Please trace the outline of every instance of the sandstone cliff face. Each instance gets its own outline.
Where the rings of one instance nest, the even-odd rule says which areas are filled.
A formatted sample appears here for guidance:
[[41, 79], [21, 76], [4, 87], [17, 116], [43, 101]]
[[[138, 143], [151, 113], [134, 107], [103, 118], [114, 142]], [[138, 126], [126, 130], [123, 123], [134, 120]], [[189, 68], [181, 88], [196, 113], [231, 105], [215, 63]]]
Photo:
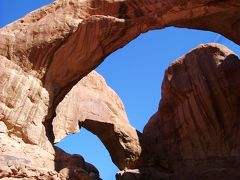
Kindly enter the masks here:
[[[220, 33], [240, 44], [239, 35], [240, 4], [238, 0], [212, 1], [208, 0], [180, 1], [169, 0], [160, 2], [156, 1], [122, 0], [109, 1], [91, 0], [58, 0], [48, 6], [44, 7], [9, 25], [0, 29], [0, 103], [1, 139], [1, 163], [6, 167], [0, 177], [17, 177], [19, 173], [24, 174], [21, 170], [29, 160], [34, 173], [40, 172], [39, 168], [43, 168], [44, 176], [49, 177], [49, 172], [66, 177], [74, 172], [81, 174], [82, 170], [64, 170], [62, 174], [57, 173], [64, 169], [59, 164], [56, 168], [56, 162], [63, 162], [56, 160], [58, 150], [53, 148], [54, 136], [59, 137], [55, 131], [57, 127], [52, 123], [55, 116], [57, 107], [64, 97], [77, 82], [100, 64], [107, 55], [126, 44], [141, 33], [154, 29], [158, 29], [170, 26], [187, 27], [210, 30]], [[86, 116], [70, 116], [73, 129], [66, 128], [67, 133], [73, 132], [78, 128], [76, 124], [81, 122], [83, 126], [92, 131], [100, 137], [107, 147], [111, 147], [112, 142], [105, 139], [101, 131], [97, 131], [94, 127], [103, 121], [100, 125], [105, 128], [108, 123], [117, 128], [116, 133], [119, 145], [127, 155], [120, 157], [110, 151], [115, 162], [122, 169], [130, 167], [127, 157], [133, 152], [134, 158], [139, 152], [139, 145], [136, 137], [137, 133], [130, 126], [122, 114], [122, 109], [115, 115], [119, 117], [120, 122], [115, 118], [105, 119], [103, 114], [97, 119], [89, 109], [84, 107], [82, 111], [86, 112]], [[213, 133], [212, 126], [208, 127], [212, 136], [218, 140], [224, 137], [232, 141], [238, 132], [233, 129], [234, 135], [229, 135], [232, 129], [228, 128], [222, 132], [219, 124], [212, 123], [214, 127], [224, 135], [220, 136]], [[235, 147], [228, 147], [226, 142], [226, 148], [216, 150], [220, 155], [227, 154], [233, 149], [230, 154], [238, 152]], [[64, 125], [59, 114], [54, 121]], [[178, 152], [184, 157], [188, 152], [184, 149]], [[189, 155], [195, 156], [198, 151], [193, 150]], [[233, 109], [226, 108], [227, 114], [222, 114], [228, 117], [228, 113]], [[216, 113], [209, 118], [218, 117], [220, 113]], [[136, 149], [131, 147], [128, 142], [133, 142]], [[145, 129], [146, 136], [152, 137], [147, 133], [149, 125]], [[88, 176], [93, 172], [85, 168]], [[17, 157], [17, 161], [12, 161], [13, 154]], [[106, 118], [112, 115], [113, 111], [107, 113]], [[94, 108], [95, 113], [100, 115], [98, 109]], [[29, 153], [29, 149], [33, 153], [29, 156], [24, 155]], [[228, 127], [232, 126], [237, 127], [233, 122]], [[50, 166], [45, 166], [43, 162], [47, 162]], [[21, 179], [30, 175], [21, 175]], [[15, 168], [9, 170], [13, 163]], [[211, 151], [215, 152], [214, 148], [210, 146]], [[112, 127], [107, 127], [110, 133]], [[107, 102], [105, 97], [102, 102]], [[213, 108], [208, 103], [208, 108]], [[226, 126], [224, 121], [221, 126]], [[7, 153], [12, 151], [12, 156]], [[89, 105], [94, 101], [88, 101]], [[21, 166], [17, 165], [20, 160]], [[206, 149], [204, 146], [202, 151]], [[31, 175], [35, 177], [39, 175]]]
[[13, 62], [2, 56], [0, 56], [0, 83], [0, 117], [7, 127], [9, 134], [17, 137], [21, 139], [26, 143], [32, 144], [39, 145], [50, 152], [53, 152], [52, 146], [47, 137], [45, 131], [43, 124], [45, 117], [48, 113], [49, 100], [49, 96], [48, 92], [44, 89], [40, 80], [28, 73], [22, 70], [22, 68], [17, 65]]
[[158, 111], [150, 120], [145, 127], [143, 135], [145, 140], [145, 144], [149, 154], [147, 156], [150, 161], [144, 163], [151, 163], [158, 167], [162, 166], [172, 173], [172, 179], [238, 179], [240, 176], [239, 169], [240, 159], [239, 122], [240, 117], [239, 113], [240, 107], [240, 60], [236, 55], [224, 46], [217, 44], [208, 44], [206, 45], [201, 45], [176, 61], [166, 70], [162, 86], [162, 98], [160, 102]]

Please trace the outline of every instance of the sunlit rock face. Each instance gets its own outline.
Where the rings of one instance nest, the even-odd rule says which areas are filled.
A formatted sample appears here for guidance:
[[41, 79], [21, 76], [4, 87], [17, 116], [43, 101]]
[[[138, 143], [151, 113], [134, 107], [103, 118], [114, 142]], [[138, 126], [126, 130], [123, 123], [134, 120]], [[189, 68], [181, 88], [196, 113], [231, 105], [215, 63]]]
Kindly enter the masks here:
[[[53, 147], [54, 139], [58, 135], [54, 131], [53, 120], [56, 115], [56, 108], [73, 86], [102, 62], [107, 55], [122, 47], [140, 34], [149, 30], [163, 28], [168, 26], [187, 27], [214, 31], [222, 34], [240, 44], [239, 34], [240, 4], [238, 0], [213, 1], [206, 0], [184, 1], [175, 1], [171, 0], [161, 1], [118, 0], [114, 1], [86, 0], [56, 0], [51, 4], [33, 12], [21, 19], [0, 29], [0, 97], [1, 145], [0, 143], [2, 169], [0, 177], [30, 177], [39, 175], [19, 175], [19, 171], [30, 161], [31, 167], [36, 172], [44, 171], [45, 179], [50, 175], [58, 177], [71, 178], [72, 172], [76, 172], [75, 176], [84, 172], [90, 177], [91, 172], [84, 166], [78, 167], [85, 170], [63, 170], [61, 175], [57, 159], [56, 151]], [[139, 144], [136, 131], [121, 117], [114, 127], [107, 128], [109, 133], [117, 133], [118, 144], [122, 152], [127, 152], [123, 156], [116, 151], [116, 155], [110, 147], [109, 151], [114, 162], [122, 169], [130, 167], [134, 168], [138, 162]], [[80, 119], [75, 122], [82, 122], [82, 126], [96, 133], [108, 148], [117, 141], [107, 140], [101, 131], [112, 119], [116, 123], [115, 118], [104, 119], [107, 124], [101, 123], [102, 119], [95, 119], [90, 112], [85, 116], [86, 120]], [[117, 115], [122, 115], [121, 108]], [[94, 111], [102, 112], [95, 107]], [[95, 126], [102, 127], [96, 130]], [[102, 102], [107, 102], [105, 97]], [[11, 160], [15, 157], [19, 157], [15, 160]], [[89, 100], [89, 105], [93, 102]], [[87, 108], [82, 108], [88, 112]], [[113, 112], [109, 112], [108, 117]], [[7, 154], [12, 151], [12, 155]]]
[[76, 133], [80, 127], [83, 127], [90, 131], [99, 137], [110, 153], [113, 162], [121, 169], [134, 167], [141, 153], [139, 138], [140, 133], [129, 124], [124, 107], [120, 99], [114, 91], [109, 87], [107, 85], [103, 77], [94, 71], [93, 71], [78, 82], [66, 96], [56, 109], [56, 116], [53, 120], [53, 131], [55, 138], [55, 142], [57, 142], [64, 138], [66, 135]]
[[163, 167], [172, 173], [172, 179], [238, 179], [240, 176], [239, 170], [240, 158], [239, 124], [240, 116], [239, 112], [240, 108], [240, 60], [236, 55], [224, 46], [217, 44], [201, 45], [184, 56], [173, 62], [166, 71], [162, 85], [162, 98], [160, 102], [158, 112], [154, 114], [145, 127], [143, 134], [147, 151], [146, 162], [155, 166]]
[[10, 134], [7, 128], [3, 122], [0, 122], [0, 179], [8, 180], [17, 179], [37, 179], [42, 180], [51, 179], [55, 180], [72, 179], [80, 179], [99, 180], [99, 173], [97, 169], [92, 165], [86, 162], [85, 162], [84, 158], [79, 155], [71, 155], [65, 152], [58, 148], [54, 148], [54, 152], [50, 152], [36, 145], [29, 144], [24, 142], [19, 138], [17, 139]]
[[41, 80], [43, 85], [51, 95], [50, 104], [56, 107], [73, 85], [102, 62], [104, 58], [112, 52], [120, 48], [143, 32], [154, 29], [160, 29], [168, 26], [189, 27], [199, 29], [203, 29], [218, 32], [239, 43], [239, 24], [240, 14], [239, 10], [240, 4], [238, 0], [213, 1], [205, 0], [185, 1], [187, 0], [175, 1], [170, 0], [164, 1], [155, 1], [121, 0], [111, 1], [89, 0], [80, 1], [78, 0], [57, 0], [51, 4], [29, 14], [25, 17], [1, 29], [0, 32], [1, 37], [0, 42], [0, 54], [21, 67], [26, 72]]

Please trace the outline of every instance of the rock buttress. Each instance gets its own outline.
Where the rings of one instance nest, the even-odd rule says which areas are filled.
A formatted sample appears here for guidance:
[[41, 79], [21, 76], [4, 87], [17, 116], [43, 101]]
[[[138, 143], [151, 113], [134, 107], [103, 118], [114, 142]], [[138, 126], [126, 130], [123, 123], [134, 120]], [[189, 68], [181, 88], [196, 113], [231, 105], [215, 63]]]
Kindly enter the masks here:
[[240, 143], [239, 138], [240, 116], [239, 112], [240, 108], [240, 60], [236, 55], [224, 46], [217, 44], [201, 45], [184, 56], [173, 62], [166, 70], [162, 85], [162, 96], [158, 110], [152, 117], [144, 128], [143, 136], [144, 142], [142, 147], [144, 152], [142, 155], [142, 160], [138, 171], [126, 171], [119, 175], [119, 179], [129, 177], [133, 179], [152, 179], [179, 179], [187, 180], [195, 179], [200, 180], [229, 179], [234, 180], [240, 177], [239, 169], [240, 161]]

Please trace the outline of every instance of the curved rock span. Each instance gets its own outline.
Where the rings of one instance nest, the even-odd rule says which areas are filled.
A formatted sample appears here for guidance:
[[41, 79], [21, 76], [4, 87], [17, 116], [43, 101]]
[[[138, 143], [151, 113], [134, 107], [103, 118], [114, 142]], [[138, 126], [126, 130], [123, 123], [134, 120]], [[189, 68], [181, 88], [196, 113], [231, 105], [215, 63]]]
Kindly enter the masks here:
[[72, 86], [93, 69], [102, 62], [104, 58], [112, 52], [123, 46], [141, 33], [154, 29], [160, 29], [169, 26], [188, 27], [209, 30], [220, 33], [240, 44], [239, 35], [240, 28], [239, 26], [240, 14], [239, 10], [240, 4], [238, 0], [213, 1], [207, 0], [196, 0], [192, 1], [182, 0], [153, 1], [123, 0], [105, 1], [99, 0], [58, 0], [49, 5], [31, 13], [25, 17], [5, 27], [0, 30], [1, 40], [0, 54], [20, 66], [26, 72], [41, 80], [42, 84], [48, 91], [53, 108], [55, 108]]
[[[169, 68], [177, 71], [177, 76], [168, 70], [163, 85], [163, 99], [160, 104], [159, 111], [149, 122], [145, 128], [142, 142], [139, 134], [128, 122], [121, 102], [115, 94], [106, 86], [101, 77], [93, 73], [80, 82], [79, 81], [101, 63], [107, 55], [120, 48], [140, 34], [149, 30], [173, 26], [209, 30], [220, 33], [239, 44], [240, 20], [240, 2], [236, 0], [196, 0], [192, 1], [182, 0], [151, 1], [127, 0], [57, 0], [51, 4], [29, 14], [25, 17], [0, 29], [0, 132], [1, 168], [0, 177], [39, 177], [43, 175], [42, 179], [52, 176], [56, 178], [70, 178], [74, 177], [99, 178], [97, 170], [78, 157], [79, 161], [73, 161], [69, 164], [63, 163], [62, 157], [72, 159], [70, 155], [57, 155], [65, 153], [53, 147], [54, 140], [58, 141], [67, 134], [76, 132], [80, 126], [84, 127], [98, 135], [110, 152], [114, 162], [120, 169], [133, 168], [143, 168], [142, 172], [152, 172], [152, 167], [157, 168], [159, 164], [163, 169], [174, 170], [174, 177], [180, 175], [183, 171], [187, 177], [191, 177], [188, 172], [192, 172], [192, 177], [197, 174], [192, 165], [196, 162], [196, 157], [206, 160], [199, 164], [199, 168], [204, 170], [209, 161], [220, 165], [223, 157], [227, 159], [238, 156], [238, 118], [236, 109], [239, 105], [237, 99], [239, 94], [237, 76], [238, 62], [236, 57], [225, 48], [214, 45], [202, 46], [175, 63]], [[81, 113], [74, 113], [64, 114], [61, 110], [65, 106]], [[209, 160], [214, 153], [221, 161]], [[193, 164], [186, 162], [183, 167], [182, 161], [190, 158]], [[200, 75], [190, 72], [191, 68], [195, 68]], [[63, 102], [65, 95], [77, 84]], [[202, 64], [199, 59], [210, 59]], [[115, 142], [119, 151], [112, 149]], [[190, 55], [192, 62], [185, 63]], [[112, 134], [110, 139], [103, 132]], [[76, 97], [80, 101], [71, 101]], [[25, 169], [25, 164], [31, 165]], [[208, 81], [203, 81], [208, 76]], [[219, 84], [215, 81], [217, 77]]]
[[53, 120], [53, 130], [55, 137], [55, 142], [57, 142], [64, 138], [67, 134], [71, 134], [77, 132], [81, 126], [98, 136], [108, 150], [111, 155], [112, 160], [120, 169], [129, 168], [133, 168], [141, 153], [141, 149], [139, 139], [140, 133], [129, 124], [124, 107], [121, 101], [114, 91], [109, 87], [106, 84], [105, 80], [100, 75], [93, 71], [76, 84], [59, 105], [56, 110], [56, 116]]

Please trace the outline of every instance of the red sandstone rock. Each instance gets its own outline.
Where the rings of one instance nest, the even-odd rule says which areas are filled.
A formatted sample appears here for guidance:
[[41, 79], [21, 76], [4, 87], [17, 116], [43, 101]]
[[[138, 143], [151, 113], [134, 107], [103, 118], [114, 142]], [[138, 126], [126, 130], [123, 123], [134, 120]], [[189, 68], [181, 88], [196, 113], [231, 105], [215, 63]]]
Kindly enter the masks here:
[[239, 111], [240, 107], [240, 60], [236, 55], [224, 46], [217, 44], [208, 44], [206, 45], [201, 45], [176, 61], [166, 70], [162, 86], [162, 98], [160, 102], [158, 111], [149, 121], [145, 127], [143, 135], [146, 148], [148, 152], [147, 156], [143, 164], [147, 165], [163, 167], [172, 173], [172, 179], [239, 179], [240, 175], [239, 171], [240, 159], [239, 123], [240, 117]]
[[[161, 28], [172, 25], [212, 30], [223, 34], [239, 43], [238, 34], [238, 23], [240, 15], [239, 9], [240, 5], [237, 0], [219, 1], [196, 0], [194, 1], [172, 1], [170, 0], [162, 2], [125, 0], [126, 1], [104, 1], [92, 0], [86, 1], [67, 0], [69, 1], [58, 0], [51, 4], [31, 13], [25, 17], [5, 27], [0, 29], [0, 52], [1, 58], [8, 68], [8, 72], [2, 71], [0, 89], [6, 89], [5, 81], [11, 83], [13, 94], [20, 94], [16, 91], [22, 91], [21, 94], [31, 94], [36, 85], [37, 87], [36, 92], [40, 97], [36, 103], [31, 104], [31, 97], [22, 97], [20, 104], [16, 108], [21, 107], [21, 112], [27, 112], [26, 115], [21, 114], [22, 118], [18, 130], [11, 131], [22, 131], [24, 125], [34, 121], [26, 131], [14, 133], [23, 135], [26, 142], [37, 144], [49, 148], [45, 144], [45, 135], [44, 128], [38, 134], [33, 130], [43, 122], [45, 126], [48, 138], [53, 142], [53, 136], [51, 125], [55, 110], [58, 104], [72, 87], [83, 77], [99, 64], [109, 54], [115, 50], [123, 46], [141, 33], [153, 29]], [[5, 100], [1, 100], [2, 106], [0, 111], [4, 116], [8, 116], [10, 111], [7, 107], [3, 107], [6, 103], [10, 106], [17, 103], [18, 98], [13, 99], [12, 94], [5, 94]], [[17, 109], [11, 116], [10, 121], [15, 123], [14, 118], [19, 117]], [[31, 85], [30, 89], [22, 90], [17, 89], [18, 85], [26, 86]], [[42, 108], [42, 110], [33, 110], [37, 102]], [[19, 76], [25, 77], [22, 83], [17, 84]], [[9, 75], [12, 71], [19, 75], [15, 77]], [[235, 27], [234, 31], [228, 29], [227, 27]], [[39, 113], [37, 118], [34, 117], [33, 113]], [[28, 112], [32, 105], [34, 106], [32, 111]], [[5, 69], [5, 65], [1, 65], [1, 69]], [[216, 22], [222, 22], [219, 26]], [[222, 28], [223, 24], [227, 28]], [[4, 102], [7, 100], [12, 102]]]
[[55, 142], [62, 140], [66, 135], [75, 133], [79, 130], [81, 126], [87, 129], [98, 136], [110, 153], [113, 162], [121, 169], [134, 167], [141, 153], [141, 149], [138, 135], [140, 135], [135, 128], [134, 128], [129, 124], [124, 107], [120, 99], [112, 89], [108, 87], [103, 77], [102, 77], [97, 73], [93, 71], [78, 82], [66, 96], [56, 109], [56, 116], [53, 120], [53, 131], [55, 138]]
[[[40, 148], [43, 154], [48, 152], [51, 158], [46, 157], [47, 161], [55, 156], [52, 145], [54, 138], [52, 123], [57, 106], [74, 85], [103, 61], [104, 58], [112, 52], [121, 47], [136, 37], [141, 33], [154, 29], [159, 29], [169, 26], [188, 27], [209, 30], [220, 33], [240, 44], [239, 35], [240, 4], [238, 0], [212, 1], [208, 0], [180, 1], [171, 0], [161, 1], [118, 0], [114, 1], [88, 0], [79, 1], [75, 0], [58, 0], [53, 3], [29, 14], [25, 17], [0, 29], [0, 112], [1, 130], [0, 136], [3, 141], [1, 145], [11, 141], [14, 143], [12, 151], [16, 150], [20, 151], [20, 158], [25, 152], [20, 148], [26, 146], [34, 152], [36, 148]], [[94, 122], [84, 121], [86, 128], [91, 129], [95, 126]], [[7, 173], [19, 174], [17, 170], [9, 170], [9, 168], [5, 168]], [[50, 162], [51, 169], [55, 174], [55, 169]], [[36, 164], [39, 160], [35, 160], [33, 169], [36, 168]], [[100, 137], [102, 132], [96, 132]], [[79, 170], [79, 175], [84, 171]], [[40, 160], [42, 155], [40, 152]], [[64, 175], [68, 171], [64, 171]]]
[[149, 30], [162, 28], [173, 25], [183, 27], [189, 27], [199, 29], [204, 29], [219, 32], [238, 43], [240, 43], [239, 36], [239, 24], [240, 14], [239, 10], [240, 4], [238, 0], [212, 1], [208, 0], [180, 1], [170, 0], [158, 2], [157, 1], [121, 0], [112, 1], [90, 0], [79, 1], [75, 0], [58, 0], [48, 6], [44, 7], [5, 27], [0, 30], [0, 54], [6, 57], [17, 64], [23, 69], [41, 80], [44, 86], [53, 97], [49, 98], [54, 102], [54, 108], [58, 104], [75, 83], [101, 63], [106, 56], [117, 49], [123, 46], [140, 34]]
[[98, 170], [93, 166], [88, 163], [79, 155], [71, 155], [66, 153], [60, 149], [55, 147], [52, 153], [36, 145], [29, 144], [24, 142], [19, 138], [12, 136], [8, 129], [2, 121], [0, 121], [0, 179], [6, 180], [19, 179], [35, 179], [42, 180], [51, 179], [55, 180], [72, 179], [83, 179], [87, 180], [100, 179]]

